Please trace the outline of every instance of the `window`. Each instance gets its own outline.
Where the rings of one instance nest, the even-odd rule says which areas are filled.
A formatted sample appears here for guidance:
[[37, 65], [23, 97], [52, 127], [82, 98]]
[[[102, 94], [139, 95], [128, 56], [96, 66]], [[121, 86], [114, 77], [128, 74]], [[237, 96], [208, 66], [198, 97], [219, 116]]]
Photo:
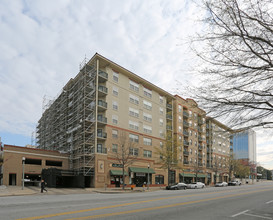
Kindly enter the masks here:
[[129, 148], [129, 154], [131, 155], [138, 156], [138, 148]]
[[190, 136], [192, 136], [192, 130], [189, 131]]
[[116, 115], [112, 115], [112, 120], [113, 124], [118, 124], [118, 116]]
[[131, 94], [129, 94], [129, 101], [134, 104], [138, 105], [139, 103], [139, 98]]
[[160, 141], [160, 147], [163, 148], [163, 142]]
[[152, 146], [152, 139], [150, 138], [145, 138], [144, 136], [143, 141], [144, 145]]
[[138, 135], [130, 134], [129, 133], [129, 138], [131, 142], [133, 142], [138, 143], [139, 141], [139, 136]]
[[155, 184], [164, 184], [164, 176], [162, 175], [156, 175], [155, 178]]
[[62, 161], [56, 161], [46, 160], [46, 166], [53, 166], [62, 167]]
[[160, 126], [163, 126], [163, 119], [159, 119], [159, 122]]
[[182, 136], [179, 135], [179, 141], [182, 142]]
[[118, 145], [116, 144], [112, 144], [112, 152], [117, 153], [118, 149]]
[[192, 111], [189, 111], [189, 117], [192, 117]]
[[147, 125], [143, 125], [143, 130], [146, 134], [147, 133], [151, 134], [152, 132], [152, 127]]
[[42, 160], [40, 159], [36, 159], [26, 158], [25, 160], [25, 164], [38, 165], [42, 165]]
[[159, 133], [160, 137], [164, 137], [164, 133], [163, 130], [160, 130]]
[[179, 121], [181, 124], [182, 120], [182, 117], [180, 115], [179, 117]]
[[163, 96], [159, 96], [160, 104], [163, 104], [164, 103], [164, 99]]
[[182, 106], [180, 104], [178, 107], [178, 111], [181, 112], [182, 112]]
[[117, 101], [113, 101], [112, 104], [113, 110], [118, 110], [118, 105]]
[[112, 91], [113, 95], [118, 96], [118, 87], [113, 86], [113, 90]]
[[179, 126], [179, 130], [178, 128], [179, 132], [182, 132], [182, 126]]
[[113, 80], [116, 82], [120, 81], [119, 80], [119, 74], [118, 73], [113, 71]]
[[133, 129], [134, 130], [138, 130], [139, 129], [139, 125], [138, 122], [130, 121], [129, 122], [129, 128]]
[[192, 124], [192, 121], [189, 121], [189, 125], [191, 128]]
[[190, 138], [189, 144], [192, 145], [192, 140]]
[[144, 95], [149, 98], [152, 98], [152, 91], [146, 88], [143, 88], [144, 91]]
[[114, 138], [118, 138], [118, 131], [116, 130], [112, 130], [112, 137]]
[[139, 117], [139, 110], [137, 110], [133, 108], [130, 108], [129, 106], [129, 115], [137, 118]]
[[102, 153], [106, 154], [107, 153], [106, 149], [105, 147], [104, 149], [102, 144], [97, 144], [97, 153]]
[[130, 89], [136, 91], [134, 92], [139, 92], [139, 84], [134, 82], [135, 81], [130, 80], [129, 83], [129, 85]]
[[143, 100], [143, 104], [145, 109], [150, 110], [152, 110], [152, 103], [149, 102], [145, 100]]
[[147, 157], [151, 158], [152, 156], [152, 151], [144, 150], [143, 152], [143, 156], [146, 157]]
[[159, 110], [159, 111], [162, 116], [164, 112], [162, 107], [160, 107]]
[[149, 114], [144, 112], [143, 114], [143, 118], [145, 121], [152, 122], [152, 115]]
[[197, 117], [197, 114], [195, 112], [194, 114], [194, 118], [196, 121]]

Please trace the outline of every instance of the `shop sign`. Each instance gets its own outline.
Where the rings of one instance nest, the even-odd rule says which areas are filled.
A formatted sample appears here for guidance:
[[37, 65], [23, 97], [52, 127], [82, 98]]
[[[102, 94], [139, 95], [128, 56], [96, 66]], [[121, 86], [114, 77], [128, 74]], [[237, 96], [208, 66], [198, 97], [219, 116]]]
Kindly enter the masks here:
[[122, 164], [112, 164], [112, 167], [116, 167], [121, 168], [123, 167]]
[[136, 173], [136, 176], [142, 176], [142, 177], [147, 175], [144, 173]]

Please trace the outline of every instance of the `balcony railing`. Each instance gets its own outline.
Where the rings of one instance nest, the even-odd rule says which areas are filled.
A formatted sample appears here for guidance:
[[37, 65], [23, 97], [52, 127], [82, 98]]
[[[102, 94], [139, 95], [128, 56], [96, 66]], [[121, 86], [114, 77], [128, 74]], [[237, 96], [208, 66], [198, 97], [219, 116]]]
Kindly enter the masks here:
[[187, 156], [189, 155], [189, 151], [185, 151], [184, 149], [183, 153], [186, 157]]
[[101, 70], [99, 70], [99, 76], [104, 78], [107, 79], [108, 79], [108, 74], [105, 72]]
[[167, 113], [166, 117], [168, 120], [172, 120], [172, 115], [168, 114]]
[[98, 122], [105, 123], [106, 125], [107, 122], [107, 118], [102, 115], [98, 115], [97, 120]]
[[189, 123], [184, 121], [183, 124], [184, 127], [189, 127]]
[[98, 132], [97, 135], [98, 138], [101, 138], [106, 139], [107, 137], [107, 133], [105, 132]]
[[107, 109], [107, 102], [106, 102], [102, 100], [98, 100], [98, 105], [99, 107], [103, 107], [103, 108]]
[[108, 88], [104, 86], [100, 85], [99, 84], [98, 89], [99, 91], [106, 94], [108, 93]]
[[107, 148], [97, 148], [97, 153], [107, 154]]
[[183, 144], [186, 146], [189, 146], [189, 142], [184, 140]]
[[189, 164], [189, 161], [183, 161], [183, 164]]
[[166, 104], [167, 109], [171, 109], [172, 111], [172, 105], [170, 104]]
[[183, 111], [183, 116], [188, 118], [189, 117], [189, 113], [185, 111]]
[[184, 130], [183, 133], [184, 136], [189, 136], [189, 133], [188, 132]]

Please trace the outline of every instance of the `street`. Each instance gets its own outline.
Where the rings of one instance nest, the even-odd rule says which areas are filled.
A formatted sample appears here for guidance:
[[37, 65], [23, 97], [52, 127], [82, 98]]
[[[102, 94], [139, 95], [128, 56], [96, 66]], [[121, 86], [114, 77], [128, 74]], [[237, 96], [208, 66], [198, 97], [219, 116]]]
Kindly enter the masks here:
[[117, 194], [102, 194], [98, 193], [84, 194], [58, 195], [52, 195], [42, 194], [27, 196], [18, 196], [0, 197], [0, 220], [21, 219], [27, 220], [40, 219], [68, 219], [70, 220], [93, 219], [97, 218], [102, 219], [166, 219], [230, 219], [238, 220], [267, 219], [273, 219], [273, 182], [266, 182], [253, 185], [249, 185], [222, 187], [209, 187], [202, 189], [191, 189], [175, 191], [162, 190], [149, 192], [123, 193]]

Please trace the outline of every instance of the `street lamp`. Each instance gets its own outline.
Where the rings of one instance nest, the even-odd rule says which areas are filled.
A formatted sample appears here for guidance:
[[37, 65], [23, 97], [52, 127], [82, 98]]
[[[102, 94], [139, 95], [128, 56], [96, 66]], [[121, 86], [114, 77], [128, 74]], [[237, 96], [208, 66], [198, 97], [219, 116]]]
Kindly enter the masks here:
[[148, 163], [148, 177], [147, 186], [147, 190], [149, 190], [149, 171], [150, 165]]
[[22, 157], [22, 190], [24, 190], [24, 169], [25, 161], [25, 157]]
[[184, 184], [184, 169], [182, 169], [183, 173], [183, 181], [182, 181]]

